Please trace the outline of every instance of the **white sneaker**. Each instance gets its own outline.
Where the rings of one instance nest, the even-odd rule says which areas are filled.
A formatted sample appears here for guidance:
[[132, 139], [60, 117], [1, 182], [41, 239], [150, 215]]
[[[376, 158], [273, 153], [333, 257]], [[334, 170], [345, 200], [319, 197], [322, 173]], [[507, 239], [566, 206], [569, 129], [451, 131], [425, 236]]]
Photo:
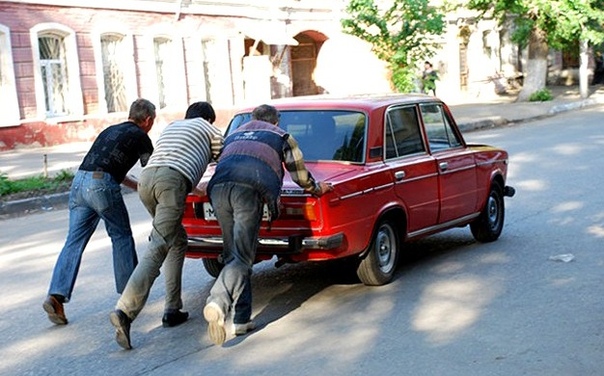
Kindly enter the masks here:
[[251, 331], [252, 331], [256, 328], [256, 324], [252, 321], [248, 321], [247, 323], [239, 324], [233, 323], [232, 326], [232, 332], [237, 336], [244, 335]]
[[226, 339], [226, 332], [224, 326], [225, 318], [225, 314], [218, 304], [214, 302], [210, 302], [204, 307], [203, 312], [204, 317], [208, 323], [208, 334], [212, 342], [217, 345], [220, 345], [224, 343]]

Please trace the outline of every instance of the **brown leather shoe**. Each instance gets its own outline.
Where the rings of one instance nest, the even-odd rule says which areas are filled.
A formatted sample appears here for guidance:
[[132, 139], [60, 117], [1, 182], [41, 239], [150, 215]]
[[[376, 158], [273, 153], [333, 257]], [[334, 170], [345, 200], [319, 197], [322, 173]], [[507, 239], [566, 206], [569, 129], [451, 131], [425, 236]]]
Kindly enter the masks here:
[[115, 328], [115, 339], [118, 344], [123, 348], [127, 350], [132, 349], [130, 337], [130, 329], [132, 320], [121, 310], [117, 309], [110, 313], [110, 321]]
[[66, 325], [68, 322], [64, 312], [63, 303], [58, 300], [55, 296], [49, 295], [46, 299], [43, 304], [43, 309], [47, 312], [49, 320], [53, 323], [57, 325]]

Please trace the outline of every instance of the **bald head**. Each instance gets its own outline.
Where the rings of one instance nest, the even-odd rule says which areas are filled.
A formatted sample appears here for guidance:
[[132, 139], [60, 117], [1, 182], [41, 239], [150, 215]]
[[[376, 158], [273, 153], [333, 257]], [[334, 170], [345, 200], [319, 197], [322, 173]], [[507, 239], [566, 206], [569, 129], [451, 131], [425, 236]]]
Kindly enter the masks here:
[[278, 110], [274, 107], [266, 104], [264, 104], [255, 108], [252, 113], [252, 119], [267, 122], [276, 125], [279, 121], [279, 114]]

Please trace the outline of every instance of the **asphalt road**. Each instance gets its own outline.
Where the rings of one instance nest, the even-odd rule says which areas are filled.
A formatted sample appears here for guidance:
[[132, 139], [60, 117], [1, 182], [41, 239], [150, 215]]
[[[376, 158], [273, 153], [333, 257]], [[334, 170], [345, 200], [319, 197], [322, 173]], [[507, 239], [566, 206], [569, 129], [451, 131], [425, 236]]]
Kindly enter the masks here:
[[[51, 325], [41, 307], [56, 258], [67, 229], [67, 211], [59, 210], [0, 221], [0, 283], [4, 290], [0, 305], [0, 375], [201, 375], [205, 374], [228, 375], [464, 375], [598, 375], [604, 373], [604, 330], [602, 290], [604, 279], [604, 201], [599, 182], [604, 142], [603, 107], [595, 107], [515, 126], [473, 132], [465, 136], [472, 141], [507, 147], [511, 155], [509, 183], [517, 189], [516, 197], [506, 200], [506, 224], [501, 238], [492, 244], [475, 243], [468, 228], [455, 229], [406, 246], [408, 252], [391, 284], [380, 287], [364, 287], [332, 263], [286, 265], [276, 270], [269, 261], [256, 265], [254, 279], [254, 317], [261, 327], [247, 336], [228, 339], [222, 348], [210, 344], [201, 311], [212, 281], [198, 260], [185, 260], [183, 301], [192, 318], [177, 328], [162, 329], [163, 281], [161, 276], [156, 282], [146, 307], [132, 326], [133, 351], [122, 350], [115, 342], [108, 316], [117, 299], [112, 279], [110, 243], [101, 225], [85, 253], [72, 301], [65, 306], [70, 325], [59, 327]], [[150, 221], [136, 195], [126, 195], [139, 253], [144, 252]], [[562, 255], [572, 255], [570, 262], [552, 260]]]

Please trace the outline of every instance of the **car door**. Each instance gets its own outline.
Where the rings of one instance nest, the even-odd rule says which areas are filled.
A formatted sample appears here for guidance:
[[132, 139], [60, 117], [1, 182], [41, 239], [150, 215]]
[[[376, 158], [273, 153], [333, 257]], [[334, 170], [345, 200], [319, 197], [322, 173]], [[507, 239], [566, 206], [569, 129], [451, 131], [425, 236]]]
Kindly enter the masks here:
[[415, 232], [437, 224], [439, 211], [438, 188], [438, 172], [433, 158], [427, 153], [420, 129], [416, 105], [389, 107], [385, 117], [385, 162], [389, 167], [394, 184], [396, 194], [404, 204], [407, 210], [408, 231], [411, 236]]
[[473, 154], [465, 146], [460, 136], [455, 130], [453, 123], [440, 103], [426, 103], [419, 106], [424, 125], [431, 154], [435, 158], [438, 175], [438, 181], [440, 204], [439, 223], [442, 224], [469, 215], [475, 211], [477, 196], [476, 164]]

